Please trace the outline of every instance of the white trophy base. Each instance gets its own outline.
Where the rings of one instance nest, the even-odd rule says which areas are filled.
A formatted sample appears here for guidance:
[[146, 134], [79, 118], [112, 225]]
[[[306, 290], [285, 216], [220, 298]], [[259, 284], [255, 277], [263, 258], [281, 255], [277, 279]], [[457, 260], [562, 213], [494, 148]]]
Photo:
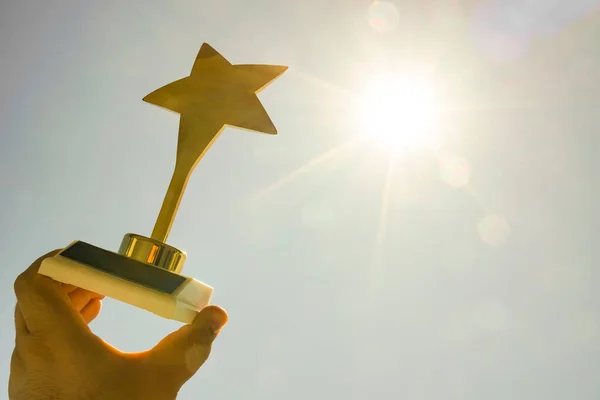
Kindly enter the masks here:
[[[62, 283], [69, 284], [112, 298], [148, 311], [165, 318], [185, 323], [191, 323], [199, 311], [208, 305], [213, 292], [213, 288], [195, 279], [168, 272], [182, 278], [182, 283], [177, 286], [176, 290], [169, 294], [97, 269], [59, 255], [43, 260], [39, 269], [39, 273]], [[149, 268], [157, 268], [159, 267], [147, 266]]]

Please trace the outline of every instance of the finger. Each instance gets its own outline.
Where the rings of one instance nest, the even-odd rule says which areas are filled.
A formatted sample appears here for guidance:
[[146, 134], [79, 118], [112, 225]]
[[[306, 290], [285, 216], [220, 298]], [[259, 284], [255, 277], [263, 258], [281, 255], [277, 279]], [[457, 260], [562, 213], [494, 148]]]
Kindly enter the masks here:
[[70, 284], [62, 283], [62, 287], [65, 292], [65, 293], [69, 294], [77, 289], [78, 289], [78, 287]]
[[17, 348], [16, 347], [13, 351], [11, 358], [10, 367], [10, 374], [15, 377], [18, 377], [25, 376], [25, 365], [22, 358], [21, 357]]
[[18, 350], [15, 348], [13, 351], [10, 363], [10, 378], [8, 382], [8, 395], [10, 399], [15, 399], [19, 397], [19, 395], [23, 393], [22, 389], [25, 383], [25, 381], [28, 377], [26, 368], [23, 360], [20, 355]]
[[98, 298], [93, 298], [81, 311], [81, 315], [84, 320], [87, 324], [91, 323], [99, 314], [101, 310], [102, 304], [101, 300]]
[[96, 299], [100, 299], [104, 297], [104, 296], [98, 294], [81, 288], [77, 288], [68, 294], [70, 300], [73, 307], [76, 311], [81, 312], [92, 300]]
[[73, 309], [70, 301], [61, 284], [37, 273], [43, 259], [54, 255], [59, 251], [53, 251], [35, 261], [32, 265], [17, 278], [14, 285], [15, 292], [20, 310], [24, 318], [28, 331], [34, 334], [42, 334], [57, 335], [56, 326], [62, 326], [59, 334], [65, 337], [64, 330], [75, 331], [83, 328], [87, 329], [85, 324]]
[[151, 361], [158, 369], [164, 370], [163, 375], [171, 377], [175, 384], [182, 385], [204, 364], [210, 353], [212, 343], [228, 319], [227, 313], [221, 308], [216, 306], [209, 306], [200, 312], [192, 324], [186, 325], [161, 340], [148, 354]]
[[24, 318], [20, 310], [18, 302], [15, 306], [15, 311], [14, 315], [15, 319], [15, 352], [19, 352], [24, 350], [27, 345], [27, 340], [30, 334], [28, 329]]
[[24, 318], [20, 310], [18, 303], [17, 303], [15, 307], [15, 314], [14, 318], [15, 320], [16, 340], [19, 340], [19, 338], [28, 334], [29, 332]]

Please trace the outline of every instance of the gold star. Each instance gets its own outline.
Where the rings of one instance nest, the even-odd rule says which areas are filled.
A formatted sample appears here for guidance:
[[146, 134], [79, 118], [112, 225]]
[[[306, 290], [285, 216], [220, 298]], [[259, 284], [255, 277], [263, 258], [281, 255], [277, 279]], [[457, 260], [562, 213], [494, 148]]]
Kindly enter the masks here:
[[190, 76], [171, 83], [147, 95], [143, 101], [180, 113], [180, 122], [175, 171], [151, 238], [164, 242], [168, 234], [188, 179], [195, 166], [226, 125], [276, 135], [276, 129], [256, 94], [288, 69], [284, 66], [266, 65], [233, 65], [205, 42], [201, 47], [192, 69]]

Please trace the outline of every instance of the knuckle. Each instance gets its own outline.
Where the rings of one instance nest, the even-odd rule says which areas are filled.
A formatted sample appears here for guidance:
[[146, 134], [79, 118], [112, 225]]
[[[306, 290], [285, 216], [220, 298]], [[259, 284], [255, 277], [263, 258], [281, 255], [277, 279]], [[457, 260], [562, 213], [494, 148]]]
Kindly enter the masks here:
[[14, 283], [14, 291], [17, 296], [22, 293], [30, 289], [39, 276], [37, 272], [41, 264], [45, 258], [48, 258], [53, 256], [61, 250], [55, 250], [37, 259], [29, 268], [17, 276]]
[[25, 291], [27, 290], [27, 289], [30, 285], [30, 280], [28, 276], [24, 271], [23, 273], [19, 274], [15, 280], [14, 283], [14, 290], [17, 297]]

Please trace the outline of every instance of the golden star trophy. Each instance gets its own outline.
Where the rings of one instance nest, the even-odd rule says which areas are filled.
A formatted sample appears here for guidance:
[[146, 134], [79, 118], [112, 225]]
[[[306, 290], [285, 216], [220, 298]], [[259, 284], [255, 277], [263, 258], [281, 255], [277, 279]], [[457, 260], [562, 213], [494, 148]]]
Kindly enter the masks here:
[[171, 83], [147, 95], [143, 101], [180, 113], [180, 122], [175, 166], [173, 175], [151, 237], [146, 237], [131, 233], [124, 236], [118, 252], [111, 252], [82, 241], [74, 241], [55, 256], [43, 261], [39, 273], [60, 282], [71, 284], [144, 309], [166, 318], [186, 323], [192, 322], [198, 312], [209, 304], [213, 288], [195, 279], [181, 275], [186, 253], [165, 243], [167, 238], [190, 175], [201, 158], [227, 125], [270, 134], [277, 134], [276, 129], [256, 94], [283, 73], [288, 67], [267, 65], [232, 65], [208, 44], [203, 44], [194, 63], [190, 76]]

